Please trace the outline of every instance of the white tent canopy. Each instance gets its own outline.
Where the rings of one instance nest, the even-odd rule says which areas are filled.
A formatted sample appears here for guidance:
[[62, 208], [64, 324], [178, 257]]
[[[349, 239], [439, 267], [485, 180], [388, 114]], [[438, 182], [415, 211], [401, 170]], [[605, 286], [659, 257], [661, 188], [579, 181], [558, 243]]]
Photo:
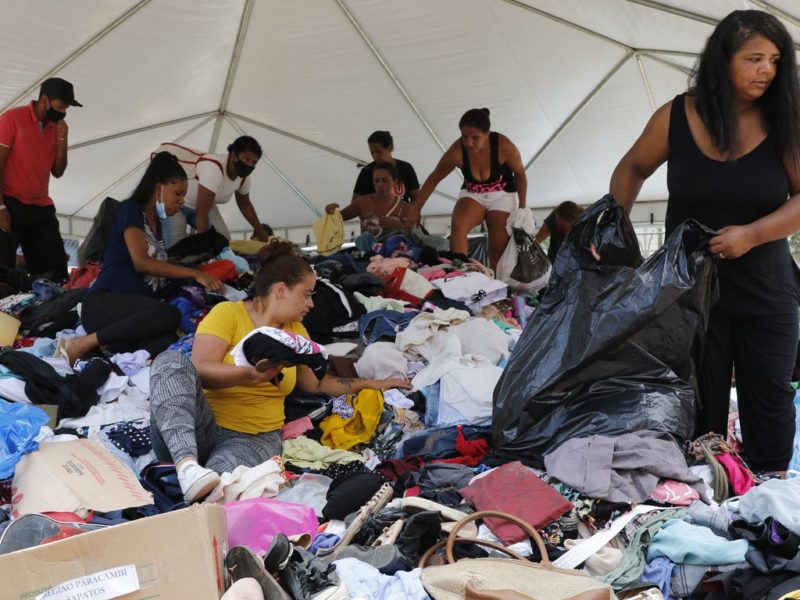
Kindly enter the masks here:
[[[150, 152], [165, 140], [220, 153], [239, 134], [253, 135], [264, 146], [264, 160], [254, 173], [251, 196], [261, 219], [280, 229], [310, 225], [328, 202], [348, 203], [360, 163], [370, 162], [365, 138], [375, 129], [390, 130], [395, 138], [395, 156], [412, 163], [423, 181], [447, 146], [458, 136], [457, 121], [466, 108], [489, 106], [493, 128], [508, 135], [520, 149], [529, 174], [529, 205], [543, 210], [568, 198], [586, 204], [605, 194], [613, 167], [634, 141], [655, 108], [686, 88], [688, 72], [716, 22], [734, 9], [757, 8], [774, 13], [800, 39], [800, 4], [795, 0], [413, 0], [214, 0], [69, 0], [0, 1], [5, 33], [0, 40], [0, 111], [36, 97], [41, 80], [56, 75], [74, 82], [77, 99], [86, 106], [69, 110], [70, 142], [69, 166], [64, 177], [51, 183], [51, 192], [71, 234], [82, 235], [105, 195], [124, 199], [141, 176]], [[663, 167], [644, 185], [634, 219], [645, 222], [662, 220], [667, 178]], [[441, 184], [425, 208], [426, 215], [449, 215], [461, 181], [456, 172]], [[232, 231], [250, 229], [231, 201], [222, 212]]]

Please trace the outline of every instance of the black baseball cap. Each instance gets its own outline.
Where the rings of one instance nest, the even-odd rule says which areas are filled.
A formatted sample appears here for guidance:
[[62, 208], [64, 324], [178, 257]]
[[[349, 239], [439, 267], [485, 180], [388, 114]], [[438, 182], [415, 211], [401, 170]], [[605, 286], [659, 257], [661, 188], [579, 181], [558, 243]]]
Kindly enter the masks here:
[[75, 100], [73, 87], [72, 83], [60, 78], [48, 78], [41, 84], [40, 91], [40, 95], [46, 95], [52, 98], [61, 100], [71, 106], [83, 107], [83, 105]]

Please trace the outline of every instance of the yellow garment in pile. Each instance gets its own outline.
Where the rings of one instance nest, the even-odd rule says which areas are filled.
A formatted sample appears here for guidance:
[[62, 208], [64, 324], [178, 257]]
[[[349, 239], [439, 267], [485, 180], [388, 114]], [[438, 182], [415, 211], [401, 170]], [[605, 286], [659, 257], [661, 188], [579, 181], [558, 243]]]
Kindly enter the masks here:
[[364, 461], [361, 455], [343, 450], [334, 450], [304, 436], [283, 441], [283, 462], [292, 464], [298, 467], [319, 470], [323, 470], [334, 464], [345, 464], [355, 461]]
[[263, 247], [268, 243], [257, 240], [230, 240], [229, 245], [232, 251], [239, 255], [250, 256], [256, 255], [262, 247]]
[[[288, 367], [282, 370], [283, 379], [276, 386], [268, 382], [257, 384], [240, 385], [217, 389], [203, 389], [217, 424], [227, 429], [250, 434], [255, 434], [279, 430], [284, 422], [284, 399], [294, 389], [296, 382], [296, 367]], [[235, 364], [230, 352], [241, 340], [255, 328], [243, 302], [222, 302], [214, 306], [197, 328], [197, 335], [208, 334], [222, 339], [229, 345], [222, 360], [224, 364]], [[284, 330], [308, 337], [308, 332], [300, 321], [286, 324]]]
[[322, 420], [319, 427], [323, 432], [321, 443], [333, 449], [349, 449], [361, 443], [368, 442], [372, 437], [380, 421], [383, 409], [383, 396], [380, 391], [369, 389], [364, 389], [356, 396], [347, 397], [354, 409], [354, 414], [350, 419], [344, 419], [336, 414], [331, 415]]
[[328, 255], [338, 250], [342, 245], [344, 241], [344, 222], [338, 207], [333, 214], [325, 214], [317, 221], [312, 225], [317, 242], [317, 249], [319, 254]]

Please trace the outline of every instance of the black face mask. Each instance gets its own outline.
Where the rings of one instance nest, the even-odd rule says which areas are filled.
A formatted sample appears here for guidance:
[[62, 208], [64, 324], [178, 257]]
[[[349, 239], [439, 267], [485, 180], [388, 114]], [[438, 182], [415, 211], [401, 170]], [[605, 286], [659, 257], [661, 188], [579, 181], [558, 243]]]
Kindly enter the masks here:
[[64, 112], [62, 112], [55, 109], [51, 106], [45, 110], [47, 120], [54, 122], [57, 122], [63, 120], [67, 114]]
[[246, 164], [238, 159], [234, 161], [234, 165], [237, 175], [243, 178], [247, 176], [252, 173], [255, 167]]

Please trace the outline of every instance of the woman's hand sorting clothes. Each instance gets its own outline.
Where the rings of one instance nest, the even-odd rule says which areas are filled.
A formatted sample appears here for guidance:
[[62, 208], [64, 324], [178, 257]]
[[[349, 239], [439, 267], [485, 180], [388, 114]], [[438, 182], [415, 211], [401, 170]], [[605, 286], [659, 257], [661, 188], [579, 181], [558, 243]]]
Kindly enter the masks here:
[[340, 208], [339, 204], [335, 203], [331, 203], [327, 205], [326, 204], [325, 211], [327, 214], [333, 214], [336, 209]]
[[733, 259], [741, 257], [752, 249], [756, 244], [752, 231], [748, 226], [729, 226], [720, 229], [716, 236], [711, 239], [709, 243], [709, 252], [714, 255], [722, 259]]
[[224, 286], [223, 282], [216, 277], [202, 271], [197, 271], [194, 277], [195, 281], [206, 288], [208, 290], [214, 292], [218, 292], [223, 290]]
[[244, 366], [240, 368], [247, 369], [250, 384], [259, 384], [269, 382], [274, 382], [274, 381], [284, 367], [284, 365], [280, 364], [263, 371], [258, 369], [254, 366]]
[[371, 381], [369, 387], [383, 391], [389, 389], [412, 389], [412, 385], [410, 381], [400, 378], [388, 378], [384, 379], [376, 379]]

